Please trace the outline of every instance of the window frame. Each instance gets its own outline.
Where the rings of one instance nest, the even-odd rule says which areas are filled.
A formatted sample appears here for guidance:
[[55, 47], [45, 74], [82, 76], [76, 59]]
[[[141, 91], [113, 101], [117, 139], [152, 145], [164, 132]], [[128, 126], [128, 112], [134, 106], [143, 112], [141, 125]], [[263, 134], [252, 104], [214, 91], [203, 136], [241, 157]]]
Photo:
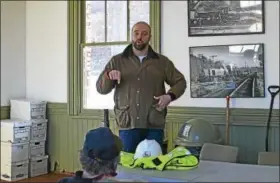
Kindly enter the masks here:
[[[82, 52], [84, 46], [97, 45], [115, 45], [128, 44], [128, 42], [99, 43], [93, 43], [95, 44], [88, 43], [84, 43], [85, 33], [85, 28], [83, 22], [85, 17], [82, 16], [84, 11], [85, 6], [85, 1], [68, 1], [68, 65], [68, 99], [67, 104], [68, 112], [69, 116], [92, 116], [94, 111], [99, 111], [96, 109], [87, 109], [83, 108], [83, 70], [82, 72], [83, 64], [83, 56]], [[160, 42], [161, 44], [161, 1], [154, 1], [150, 0], [150, 24], [152, 31], [152, 37], [150, 43], [154, 50], [160, 53], [161, 51]], [[130, 9], [127, 9], [128, 14]], [[130, 29], [128, 26], [128, 32]], [[130, 32], [127, 34], [130, 35]]]

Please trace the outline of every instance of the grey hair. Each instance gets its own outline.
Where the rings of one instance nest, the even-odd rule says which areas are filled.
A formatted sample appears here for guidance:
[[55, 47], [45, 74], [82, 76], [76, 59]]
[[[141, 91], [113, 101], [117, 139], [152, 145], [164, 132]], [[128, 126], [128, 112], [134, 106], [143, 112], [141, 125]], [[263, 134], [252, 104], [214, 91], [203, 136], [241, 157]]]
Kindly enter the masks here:
[[79, 159], [83, 170], [92, 175], [108, 174], [116, 172], [117, 166], [120, 160], [120, 156], [118, 156], [112, 160], [108, 161], [98, 161], [88, 157], [87, 154], [86, 156], [82, 150], [79, 151], [80, 157]]

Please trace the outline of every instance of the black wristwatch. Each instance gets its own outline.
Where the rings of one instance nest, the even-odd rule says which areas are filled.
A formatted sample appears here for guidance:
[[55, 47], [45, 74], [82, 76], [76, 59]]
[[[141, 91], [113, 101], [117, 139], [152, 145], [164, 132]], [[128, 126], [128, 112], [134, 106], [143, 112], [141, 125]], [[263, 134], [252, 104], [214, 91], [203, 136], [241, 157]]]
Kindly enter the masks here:
[[167, 95], [169, 95], [171, 97], [171, 101], [174, 101], [176, 98], [175, 94], [171, 93], [173, 92], [168, 92]]

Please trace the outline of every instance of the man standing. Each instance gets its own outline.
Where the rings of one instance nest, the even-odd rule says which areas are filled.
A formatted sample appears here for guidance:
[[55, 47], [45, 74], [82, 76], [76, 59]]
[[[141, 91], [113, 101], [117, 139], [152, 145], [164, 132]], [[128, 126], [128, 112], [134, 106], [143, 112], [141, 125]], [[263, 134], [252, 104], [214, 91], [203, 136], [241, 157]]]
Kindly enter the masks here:
[[[115, 104], [114, 109], [117, 124], [119, 128], [119, 135], [123, 143], [123, 151], [134, 153], [137, 146], [144, 139], [156, 140], [161, 146], [163, 142], [165, 123], [167, 111], [167, 107], [171, 101], [178, 99], [185, 92], [186, 86], [186, 81], [182, 73], [177, 70], [172, 62], [166, 57], [155, 52], [149, 44], [151, 37], [151, 27], [145, 22], [137, 22], [132, 29], [132, 43], [126, 47], [123, 52], [112, 57], [103, 70], [98, 79], [96, 85], [97, 91], [101, 94], [108, 94], [115, 88], [114, 99]], [[165, 89], [165, 82], [171, 87], [167, 93]]]

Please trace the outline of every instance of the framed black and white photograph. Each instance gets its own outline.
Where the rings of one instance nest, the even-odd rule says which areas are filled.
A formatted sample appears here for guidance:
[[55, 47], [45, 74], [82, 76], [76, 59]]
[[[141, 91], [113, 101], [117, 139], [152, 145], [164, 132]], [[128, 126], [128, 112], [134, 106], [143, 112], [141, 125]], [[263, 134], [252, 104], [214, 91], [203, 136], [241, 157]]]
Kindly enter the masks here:
[[189, 48], [190, 62], [190, 86], [191, 98], [224, 98], [229, 95], [232, 98], [260, 98], [265, 97], [264, 50], [264, 46], [261, 42], [257, 44], [243, 44], [210, 46], [192, 47]]
[[261, 34], [265, 33], [264, 12], [264, 0], [252, 0], [248, 1], [240, 0], [209, 0], [205, 1], [201, 0], [188, 0], [188, 32], [189, 36], [214, 36], [231, 35], [254, 34]]

